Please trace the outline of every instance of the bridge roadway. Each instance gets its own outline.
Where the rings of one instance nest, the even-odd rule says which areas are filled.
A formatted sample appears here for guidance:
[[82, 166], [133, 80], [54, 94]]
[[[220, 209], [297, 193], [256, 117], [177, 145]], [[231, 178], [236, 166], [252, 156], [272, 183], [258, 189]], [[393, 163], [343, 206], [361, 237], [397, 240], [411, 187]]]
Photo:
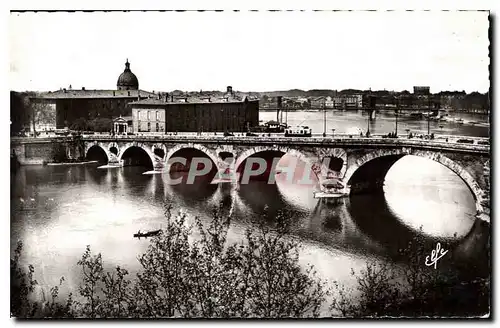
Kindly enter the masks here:
[[[282, 134], [273, 133], [256, 136], [244, 136], [244, 134], [232, 136], [224, 136], [220, 133], [216, 134], [206, 133], [199, 134], [193, 133], [179, 133], [176, 135], [154, 134], [130, 135], [118, 135], [113, 136], [105, 134], [82, 135], [83, 140], [100, 141], [121, 141], [154, 142], [181, 143], [213, 143], [236, 144], [281, 144], [285, 145], [292, 144], [296, 145], [329, 146], [337, 145], [342, 146], [373, 146], [380, 147], [387, 146], [392, 147], [396, 145], [426, 149], [439, 150], [448, 150], [470, 152], [475, 152], [489, 155], [490, 151], [490, 144], [480, 144], [479, 142], [489, 141], [489, 138], [449, 135], [439, 135], [432, 139], [411, 138], [399, 136], [396, 138], [385, 138], [381, 135], [373, 135], [369, 137], [363, 137], [355, 135], [339, 134], [323, 137], [322, 134], [315, 134], [311, 137], [286, 137]], [[456, 141], [466, 139], [473, 141], [473, 143], [461, 143]]]

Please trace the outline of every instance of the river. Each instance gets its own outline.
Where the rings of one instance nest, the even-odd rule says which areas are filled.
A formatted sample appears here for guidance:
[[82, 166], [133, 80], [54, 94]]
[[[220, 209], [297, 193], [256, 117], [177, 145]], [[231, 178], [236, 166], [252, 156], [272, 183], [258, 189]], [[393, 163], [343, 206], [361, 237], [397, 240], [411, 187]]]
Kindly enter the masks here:
[[[173, 204], [175, 213], [182, 209], [192, 216], [198, 215], [208, 222], [212, 206], [223, 203], [225, 210], [232, 210], [234, 218], [229, 233], [229, 242], [242, 239], [246, 228], [258, 225], [265, 207], [271, 215], [284, 208], [289, 212], [294, 238], [299, 238], [303, 246], [300, 255], [300, 262], [313, 264], [321, 278], [353, 286], [355, 279], [351, 274], [351, 268], [358, 271], [364, 267], [369, 260], [403, 262], [397, 255], [399, 249], [421, 230], [425, 239], [434, 244], [438, 241], [452, 248], [448, 257], [456, 259], [466, 268], [472, 268], [475, 276], [489, 276], [488, 259], [484, 253], [489, 235], [489, 226], [475, 220], [475, 203], [471, 192], [458, 176], [436, 162], [412, 156], [405, 156], [393, 166], [386, 177], [383, 195], [353, 196], [335, 204], [326, 203], [313, 198], [313, 186], [304, 186], [281, 178], [273, 185], [255, 181], [234, 190], [230, 184], [212, 185], [202, 179], [194, 185], [168, 185], [164, 175], [142, 175], [146, 168], [134, 167], [98, 169], [98, 165], [74, 166], [25, 166], [11, 176], [11, 249], [19, 239], [24, 243], [23, 262], [34, 264], [38, 282], [43, 286], [56, 286], [63, 275], [66, 283], [61, 291], [64, 296], [70, 290], [77, 294], [81, 276], [76, 264], [88, 244], [94, 252], [101, 252], [106, 269], [120, 264], [134, 274], [139, 268], [137, 257], [146, 250], [149, 241], [133, 239], [132, 235], [139, 230], [161, 229], [165, 224], [164, 203]], [[361, 113], [340, 113], [329, 117], [328, 126], [341, 133], [358, 124], [361, 129], [366, 119]], [[288, 123], [304, 120], [315, 130], [322, 130], [323, 113], [319, 112], [288, 113]], [[464, 125], [442, 127], [443, 133], [477, 136], [488, 136], [488, 128]], [[380, 114], [371, 128], [376, 133], [389, 133], [394, 122], [389, 115]], [[407, 120], [400, 127], [408, 126], [413, 130], [423, 130], [427, 123]], [[275, 114], [264, 111], [259, 118], [263, 120], [272, 119]], [[446, 266], [446, 256], [439, 263]]]
[[[371, 134], [385, 134], [396, 131], [396, 117], [394, 112], [386, 111], [377, 111], [375, 118], [368, 123], [368, 116], [366, 112], [361, 110], [354, 111], [326, 110], [326, 133], [331, 136], [333, 128], [336, 130], [332, 133], [355, 133], [360, 130], [366, 132], [369, 123]], [[450, 135], [465, 135], [481, 137], [489, 137], [489, 131], [488, 116], [481, 114], [475, 114], [455, 112], [449, 112], [449, 121], [429, 121], [429, 127], [430, 133]], [[282, 121], [290, 125], [306, 125], [310, 127], [314, 133], [324, 133], [325, 112], [320, 110], [311, 110], [309, 111], [295, 111], [283, 112], [282, 117]], [[416, 133], [421, 134], [427, 134], [428, 126], [427, 120], [412, 119], [408, 115], [404, 116], [402, 114], [398, 116], [398, 134]], [[259, 117], [263, 122], [277, 119], [276, 111], [261, 111]], [[463, 124], [456, 123], [455, 119], [463, 119]]]

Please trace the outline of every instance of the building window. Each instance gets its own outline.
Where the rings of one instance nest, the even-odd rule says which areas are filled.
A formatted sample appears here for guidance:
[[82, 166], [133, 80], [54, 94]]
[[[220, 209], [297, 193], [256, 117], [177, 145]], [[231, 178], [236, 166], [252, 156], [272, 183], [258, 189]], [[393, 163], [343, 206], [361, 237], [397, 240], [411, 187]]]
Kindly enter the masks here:
[[141, 119], [140, 116], [141, 113], [139, 109], [137, 112], [137, 119], [140, 120]]
[[147, 124], [147, 128], [148, 132], [151, 132], [151, 124], [149, 121]]
[[159, 121], [160, 119], [159, 111], [156, 111], [156, 121]]
[[147, 111], [147, 119], [149, 122], [150, 118], [150, 111]]
[[[156, 132], [159, 132], [159, 123], [156, 123]], [[157, 111], [157, 113], [158, 113], [158, 112]]]

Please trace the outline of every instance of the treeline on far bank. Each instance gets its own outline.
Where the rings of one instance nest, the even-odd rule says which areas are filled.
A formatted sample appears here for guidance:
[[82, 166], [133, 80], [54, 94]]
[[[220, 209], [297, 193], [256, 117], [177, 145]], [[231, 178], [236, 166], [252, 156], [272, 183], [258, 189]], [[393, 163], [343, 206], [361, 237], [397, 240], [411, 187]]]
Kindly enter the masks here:
[[[404, 269], [388, 264], [368, 263], [365, 269], [355, 273], [356, 287], [349, 288], [337, 282], [329, 283], [320, 279], [312, 266], [304, 267], [299, 263], [300, 244], [290, 237], [286, 214], [277, 215], [274, 226], [262, 226], [247, 230], [244, 240], [231, 244], [226, 239], [231, 219], [222, 216], [215, 210], [210, 224], [204, 226], [198, 217], [190, 226], [185, 214], [173, 216], [169, 206], [166, 211], [166, 227], [159, 236], [153, 238], [146, 252], [139, 257], [141, 271], [133, 278], [126, 269], [118, 266], [112, 271], [104, 270], [102, 254], [93, 254], [89, 245], [77, 263], [81, 270], [81, 279], [77, 295], [70, 294], [64, 301], [60, 299], [59, 292], [64, 280], [50, 289], [50, 295], [43, 300], [34, 297], [38, 282], [34, 279], [35, 269], [31, 264], [26, 270], [21, 264], [22, 244], [18, 245], [11, 260], [11, 315], [18, 318], [291, 318], [318, 317], [361, 317], [482, 316], [489, 313], [490, 288], [488, 279], [480, 279], [474, 282], [462, 280], [452, 272], [441, 272], [423, 265], [424, 256], [414, 256]], [[418, 254], [422, 244], [418, 238], [400, 252], [404, 255]]]

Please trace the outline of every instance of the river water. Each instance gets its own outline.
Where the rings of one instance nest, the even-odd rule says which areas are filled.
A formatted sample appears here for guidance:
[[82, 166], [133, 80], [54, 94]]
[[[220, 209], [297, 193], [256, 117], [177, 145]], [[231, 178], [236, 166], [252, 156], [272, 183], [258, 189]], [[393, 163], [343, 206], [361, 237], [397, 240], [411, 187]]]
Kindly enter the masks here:
[[[169, 185], [165, 175], [142, 175], [147, 169], [140, 167], [128, 167], [109, 169], [98, 169], [98, 165], [74, 166], [37, 166], [23, 167], [11, 176], [11, 249], [19, 239], [24, 243], [23, 262], [35, 265], [37, 281], [43, 286], [56, 286], [63, 275], [65, 279], [62, 295], [72, 290], [76, 295], [81, 276], [76, 264], [88, 244], [93, 251], [102, 253], [105, 267], [123, 266], [133, 273], [139, 269], [138, 256], [146, 250], [149, 241], [133, 239], [132, 235], [139, 230], [152, 230], [162, 228], [165, 223], [163, 212], [165, 203], [173, 204], [175, 213], [182, 209], [192, 216], [198, 215], [208, 222], [212, 207], [222, 203], [226, 211], [232, 211], [234, 217], [229, 233], [229, 241], [239, 241], [247, 228], [257, 226], [265, 209], [270, 216], [285, 208], [290, 215], [293, 238], [299, 238], [303, 245], [300, 255], [301, 262], [314, 265], [320, 277], [330, 281], [335, 280], [352, 287], [355, 281], [350, 268], [359, 271], [371, 260], [405, 263], [395, 255], [421, 229], [424, 238], [434, 245], [438, 241], [451, 248], [447, 258], [454, 258], [465, 267], [473, 270], [474, 276], [487, 276], [489, 272], [485, 250], [489, 236], [489, 227], [474, 219], [475, 208], [473, 196], [463, 181], [451, 171], [437, 163], [413, 156], [405, 156], [392, 167], [386, 178], [383, 195], [352, 196], [336, 203], [328, 203], [313, 198], [313, 186], [278, 178], [275, 185], [254, 181], [235, 190], [230, 184], [211, 185], [203, 179], [197, 180], [195, 185]], [[329, 118], [328, 127], [340, 132], [367, 121], [360, 113], [340, 113]], [[288, 113], [288, 123], [305, 119], [313, 129], [322, 130], [323, 113], [317, 112]], [[488, 136], [488, 127], [469, 126], [465, 125], [442, 127], [445, 134], [461, 134], [475, 136]], [[373, 128], [376, 134], [390, 132], [393, 120], [382, 115], [377, 116]], [[404, 124], [414, 129], [427, 129], [427, 123], [407, 120]], [[262, 120], [274, 119], [276, 113], [266, 112], [260, 115]], [[447, 261], [445, 256], [439, 263], [445, 266]]]

